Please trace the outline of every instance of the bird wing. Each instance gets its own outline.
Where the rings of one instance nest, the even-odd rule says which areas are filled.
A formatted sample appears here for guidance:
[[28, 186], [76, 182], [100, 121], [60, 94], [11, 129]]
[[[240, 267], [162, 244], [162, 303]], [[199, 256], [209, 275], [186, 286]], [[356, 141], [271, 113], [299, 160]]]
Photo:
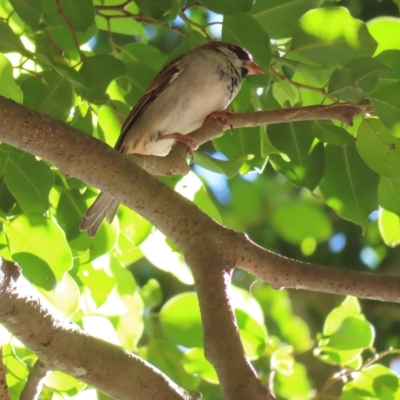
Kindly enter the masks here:
[[114, 147], [124, 153], [123, 144], [126, 135], [129, 131], [137, 118], [146, 108], [150, 104], [182, 73], [183, 69], [180, 61], [185, 56], [183, 55], [174, 60], [159, 72], [138, 102], [131, 111], [123, 124], [120, 136]]

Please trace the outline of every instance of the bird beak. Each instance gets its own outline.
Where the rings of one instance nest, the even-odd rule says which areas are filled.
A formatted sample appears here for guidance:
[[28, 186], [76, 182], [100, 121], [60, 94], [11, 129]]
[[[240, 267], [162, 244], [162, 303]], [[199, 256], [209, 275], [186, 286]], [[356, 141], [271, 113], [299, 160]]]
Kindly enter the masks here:
[[255, 62], [251, 60], [252, 61], [246, 61], [244, 64], [244, 68], [246, 68], [248, 72], [249, 75], [253, 75], [264, 74], [264, 72]]

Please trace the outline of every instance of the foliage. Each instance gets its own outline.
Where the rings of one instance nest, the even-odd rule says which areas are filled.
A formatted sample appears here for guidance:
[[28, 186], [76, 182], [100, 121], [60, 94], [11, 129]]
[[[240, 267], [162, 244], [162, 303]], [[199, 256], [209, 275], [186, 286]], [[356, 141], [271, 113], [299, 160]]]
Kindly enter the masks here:
[[[400, 19], [383, 17], [364, 22], [355, 18], [354, 11], [320, 0], [201, 0], [138, 0], [134, 2], [118, 0], [0, 0], [0, 94], [69, 124], [113, 146], [123, 120], [162, 65], [173, 57], [206, 42], [209, 35], [246, 46], [266, 75], [249, 77], [232, 105], [236, 112], [320, 104], [370, 101], [375, 113], [357, 118], [351, 128], [332, 121], [309, 121], [233, 130], [197, 151], [193, 171], [185, 178], [162, 179], [227, 227], [246, 232], [259, 244], [295, 258], [358, 269], [373, 268], [395, 256], [400, 237], [400, 158], [398, 149], [400, 134], [400, 45]], [[18, 262], [25, 276], [62, 312], [91, 333], [135, 351], [186, 389], [201, 391], [205, 399], [220, 399], [216, 374], [203, 355], [202, 330], [196, 295], [187, 290], [194, 280], [177, 247], [136, 213], [121, 205], [113, 225], [104, 224], [94, 240], [78, 230], [79, 220], [98, 192], [36, 157], [1, 143], [0, 148], [0, 256]], [[288, 293], [258, 283], [248, 292], [253, 279], [237, 272], [233, 292], [239, 328], [246, 353], [265, 384], [271, 375], [277, 399], [320, 399], [335, 382], [344, 381], [341, 400], [400, 398], [399, 379], [389, 367], [366, 360], [365, 350], [374, 355], [375, 329], [361, 312], [357, 299], [347, 298], [322, 321], [330, 306], [322, 301], [322, 310], [304, 302], [307, 309], [316, 315], [317, 327], [294, 314]], [[35, 356], [0, 327], [0, 343], [3, 347], [11, 398], [18, 398]], [[94, 395], [84, 384], [59, 372], [51, 372], [42, 395], [43, 399]], [[305, 365], [297, 357], [313, 348], [319, 370], [326, 362], [341, 372], [325, 382], [310, 378]], [[375, 321], [381, 334], [380, 350], [399, 344], [388, 325], [385, 330]], [[311, 337], [320, 330], [315, 344]], [[379, 356], [397, 352], [391, 349]]]

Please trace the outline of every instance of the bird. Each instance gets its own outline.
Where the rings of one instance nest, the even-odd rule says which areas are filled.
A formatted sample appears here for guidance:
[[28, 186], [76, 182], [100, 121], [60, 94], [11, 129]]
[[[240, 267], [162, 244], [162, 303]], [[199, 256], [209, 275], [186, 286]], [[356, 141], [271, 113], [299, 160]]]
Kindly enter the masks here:
[[[118, 151], [124, 154], [138, 154], [158, 156], [167, 156], [175, 142], [183, 142], [191, 155], [196, 139], [186, 135], [199, 128], [211, 119], [218, 118], [226, 119], [223, 114], [231, 112], [228, 106], [238, 93], [244, 78], [248, 75], [264, 74], [263, 70], [254, 62], [250, 53], [239, 45], [227, 42], [215, 40], [185, 53], [167, 64], [156, 76], [146, 91], [131, 111], [123, 124], [120, 135], [114, 147]], [[110, 194], [101, 192], [85, 214], [80, 225], [80, 231], [88, 231], [89, 237], [94, 237], [106, 216], [109, 223], [113, 220], [119, 205], [118, 201]]]

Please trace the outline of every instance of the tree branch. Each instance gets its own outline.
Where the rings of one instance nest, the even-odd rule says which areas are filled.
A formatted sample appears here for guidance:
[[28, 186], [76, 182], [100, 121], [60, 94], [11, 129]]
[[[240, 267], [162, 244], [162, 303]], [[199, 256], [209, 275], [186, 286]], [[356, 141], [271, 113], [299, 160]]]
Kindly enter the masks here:
[[0, 270], [0, 320], [3, 325], [33, 351], [37, 354], [42, 361], [50, 368], [65, 372], [95, 387], [116, 399], [127, 400], [152, 400], [156, 399], [181, 400], [194, 400], [198, 398], [196, 394], [191, 394], [175, 384], [165, 375], [137, 356], [120, 347], [93, 337], [89, 335], [64, 316], [34, 290], [21, 274], [21, 269], [11, 262], [3, 261]]
[[42, 390], [45, 378], [49, 372], [48, 367], [39, 359], [37, 359], [31, 371], [30, 372], [23, 390], [20, 396], [20, 400], [35, 400], [39, 399], [40, 394]]
[[[188, 200], [176, 193], [130, 161], [130, 157], [125, 157], [101, 142], [67, 125], [0, 97], [0, 140], [48, 160], [68, 174], [83, 180], [114, 196], [119, 201], [138, 212], [156, 226], [180, 248], [193, 269], [205, 327], [206, 352], [216, 369], [225, 393], [237, 393], [237, 379], [249, 378], [253, 373], [237, 341], [237, 330], [229, 299], [226, 295], [217, 296], [219, 304], [210, 307], [216, 293], [204, 283], [216, 286], [221, 293], [226, 293], [227, 271], [234, 266], [238, 266], [279, 288], [286, 287], [325, 291], [330, 293], [351, 294], [361, 297], [400, 302], [400, 279], [322, 267], [289, 259], [260, 248], [243, 235], [229, 230], [218, 224], [202, 212]], [[288, 109], [233, 115], [230, 122], [236, 127], [256, 126], [267, 123], [320, 119], [337, 119], [350, 124], [351, 119], [366, 109], [367, 105], [334, 104], [329, 106], [316, 106], [299, 109]], [[225, 129], [219, 121], [215, 121], [193, 133], [200, 144], [219, 134]], [[235, 357], [235, 370], [229, 370], [236, 375], [227, 380], [224, 371], [228, 366], [218, 360], [232, 357], [231, 351], [240, 352]], [[228, 346], [217, 346], [220, 340], [218, 332], [210, 327], [213, 320], [227, 336]], [[254, 399], [265, 399], [268, 395], [257, 387]], [[216, 275], [213, 281], [207, 280], [211, 268]], [[213, 261], [207, 256], [210, 248], [210, 254], [219, 254]], [[43, 361], [49, 364], [50, 357], [47, 351]], [[223, 327], [219, 310], [224, 310]], [[81, 360], [75, 360], [76, 365], [81, 365]], [[87, 382], [86, 376], [79, 377]]]

